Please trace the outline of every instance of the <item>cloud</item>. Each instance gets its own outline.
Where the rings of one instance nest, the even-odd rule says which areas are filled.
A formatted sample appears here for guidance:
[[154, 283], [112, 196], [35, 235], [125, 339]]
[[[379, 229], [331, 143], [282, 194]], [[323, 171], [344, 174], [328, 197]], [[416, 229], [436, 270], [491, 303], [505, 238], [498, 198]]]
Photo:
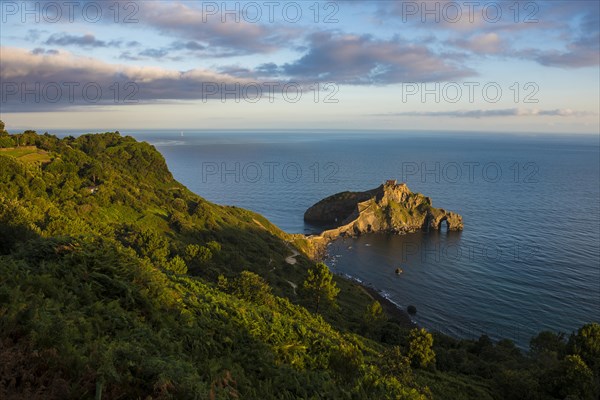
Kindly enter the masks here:
[[162, 58], [168, 55], [168, 50], [164, 49], [154, 49], [150, 48], [142, 51], [138, 54], [141, 56], [149, 57], [154, 58]]
[[[600, 65], [600, 49], [591, 47], [580, 43], [573, 43], [568, 45], [566, 51], [545, 51], [529, 50], [520, 53], [525, 54], [525, 58], [533, 57], [534, 60], [543, 65], [548, 66], [566, 68], [580, 68]], [[598, 36], [598, 40], [600, 40], [600, 36]]]
[[[159, 48], [150, 48], [143, 50], [138, 53], [139, 59], [144, 59], [145, 57], [159, 59], [167, 58], [171, 52], [181, 51], [188, 52], [185, 54], [200, 56], [206, 55], [206, 47], [195, 41], [192, 40], [188, 41], [173, 41], [170, 46]], [[180, 60], [182, 57], [169, 57], [170, 60]]]
[[[228, 5], [223, 2], [179, 1], [145, 1], [133, 0], [120, 4], [120, 13], [115, 13], [115, 3], [107, 1], [81, 0], [74, 2], [53, 2], [53, 6], [47, 8], [46, 19], [59, 21], [49, 24], [42, 18], [40, 23], [55, 26], [74, 22], [69, 20], [71, 14], [75, 24], [85, 24], [96, 23], [110, 29], [117, 24], [128, 29], [142, 28], [147, 36], [149, 29], [171, 37], [188, 46], [187, 50], [199, 51], [204, 47], [202, 56], [219, 57], [227, 57], [243, 55], [271, 53], [288, 47], [290, 42], [303, 36], [305, 31], [299, 25], [282, 22], [278, 23], [262, 23], [270, 19], [270, 7], [276, 7], [281, 14], [281, 4], [266, 5], [259, 1], [258, 7], [262, 15], [258, 23], [248, 22], [248, 15], [242, 14], [245, 6], [237, 3]], [[98, 40], [93, 40], [91, 35], [77, 36], [62, 34], [51, 39], [49, 44], [65, 46], [74, 45], [85, 46], [89, 48], [111, 46], [111, 44]], [[88, 5], [92, 5], [90, 13], [98, 13], [101, 17], [96, 21], [90, 21], [83, 11]], [[28, 40], [36, 41], [40, 34], [32, 31]], [[226, 9], [233, 9], [237, 6], [239, 10], [226, 15]], [[218, 9], [216, 13], [208, 10], [214, 5]]]
[[374, 116], [385, 117], [445, 117], [468, 118], [506, 117], [525, 117], [548, 116], [568, 117], [585, 116], [590, 115], [589, 113], [576, 111], [569, 109], [556, 109], [550, 110], [528, 109], [511, 108], [509, 109], [497, 109], [483, 110], [485, 109], [471, 110], [443, 111], [412, 111], [395, 113], [381, 114], [377, 114]]
[[[529, 7], [535, 6], [536, 1], [529, 1], [525, 3], [518, 4], [520, 13], [515, 17], [515, 0], [503, 0], [476, 2], [464, 2], [452, 0], [439, 0], [428, 2], [399, 0], [401, 1], [386, 1], [374, 2], [377, 6], [376, 15], [378, 19], [387, 23], [395, 22], [413, 29], [437, 30], [449, 32], [455, 32], [476, 34], [488, 31], [511, 30], [523, 30], [534, 29], [540, 26], [539, 15], [539, 7], [532, 13]], [[535, 19], [539, 20], [535, 23], [519, 23], [526, 19], [531, 20]]]
[[71, 35], [64, 33], [59, 33], [51, 35], [46, 41], [45, 44], [49, 45], [68, 46], [93, 47], [119, 47], [121, 43], [120, 41], [113, 41], [107, 42], [96, 39], [94, 35], [90, 34], [86, 34], [81, 36]]
[[140, 61], [145, 59], [145, 57], [141, 57], [137, 55], [132, 54], [130, 51], [123, 51], [118, 57], [118, 59], [130, 61]]
[[27, 31], [27, 35], [23, 38], [26, 40], [31, 42], [35, 42], [40, 38], [43, 33], [47, 33], [48, 32], [44, 30], [34, 29], [30, 29]]
[[[406, 42], [397, 38], [390, 40], [376, 39], [370, 35], [335, 35], [329, 32], [323, 32], [309, 35], [309, 51], [302, 57], [294, 62], [285, 64], [279, 69], [280, 73], [301, 81], [331, 81], [342, 84], [373, 84], [377, 85], [404, 82], [427, 82], [461, 78], [474, 75], [474, 71], [464, 65], [460, 65], [446, 55], [442, 56], [435, 54], [425, 46]], [[258, 69], [265, 71], [274, 71], [273, 64], [265, 64]]]
[[51, 55], [55, 55], [59, 54], [59, 51], [55, 49], [48, 49], [40, 48], [36, 48], [32, 50], [31, 53], [35, 55], [46, 54]]
[[[254, 82], [248, 78], [205, 69], [195, 69], [180, 71], [156, 67], [140, 67], [106, 63], [97, 59], [77, 56], [65, 51], [29, 51], [18, 48], [1, 47], [2, 65], [0, 72], [0, 80], [2, 84], [2, 97], [0, 101], [4, 112], [22, 112], [63, 109], [75, 106], [123, 104], [124, 97], [141, 102], [164, 102], [172, 100], [192, 100], [220, 98], [220, 91], [225, 85], [244, 84]], [[60, 87], [61, 96], [55, 101], [57, 90]], [[24, 88], [39, 94], [25, 94]], [[90, 86], [88, 96], [84, 92], [85, 86]], [[119, 101], [115, 101], [115, 96], [118, 89]], [[97, 98], [97, 87], [101, 92], [101, 96]], [[92, 97], [97, 101], [89, 101]]]
[[188, 50], [206, 50], [205, 55], [221, 57], [273, 52], [288, 46], [291, 40], [302, 35], [302, 29], [287, 25], [283, 26], [275, 24], [265, 25], [247, 22], [242, 18], [238, 23], [231, 15], [224, 23], [219, 15], [214, 15], [206, 13], [191, 4], [176, 3], [144, 2], [140, 4], [139, 20], [146, 24], [164, 33], [179, 38], [188, 45]]
[[[174, 52], [181, 52], [187, 56], [197, 56], [199, 57], [207, 54], [203, 51], [207, 48], [194, 41], [175, 41], [169, 46], [158, 48], [147, 48], [140, 51], [135, 56], [129, 51], [122, 52], [119, 58], [121, 59], [133, 61], [138, 61], [150, 59], [177, 61], [183, 59], [183, 56], [170, 56]], [[135, 47], [139, 46], [139, 42], [133, 42], [136, 44], [128, 44], [128, 47]]]
[[552, 49], [546, 49], [528, 48], [513, 52], [514, 57], [532, 60], [544, 66], [563, 68], [576, 68], [591, 67], [600, 65], [600, 3], [596, 1], [590, 2], [574, 1], [570, 2], [547, 2], [553, 5], [548, 15], [563, 23], [559, 30], [545, 32], [540, 31], [552, 45]]
[[542, 65], [566, 68], [579, 68], [600, 65], [600, 6], [598, 2], [591, 2], [589, 11], [582, 16], [580, 23], [570, 42], [566, 45], [564, 50], [542, 51], [530, 50], [531, 56]]
[[[600, 65], [600, 3], [596, 1], [540, 1], [516, 2], [512, 0], [503, 0], [480, 2], [456, 2], [452, 0], [440, 0], [435, 2], [415, 2], [409, 1], [377, 2], [377, 17], [387, 24], [394, 24], [403, 29], [410, 29], [434, 34], [446, 45], [470, 51], [471, 57], [495, 55], [507, 58], [530, 60], [544, 66], [567, 68], [578, 68]], [[536, 35], [546, 39], [546, 43], [551, 49], [518, 47], [522, 43], [528, 42]]]
[[506, 52], [507, 46], [497, 33], [483, 33], [474, 35], [467, 39], [457, 39], [446, 42], [451, 45], [465, 49], [478, 54], [498, 54]]
[[203, 45], [195, 41], [191, 40], [189, 41], [176, 41], [172, 43], [172, 48], [176, 50], [184, 50], [197, 51], [201, 51], [206, 49], [206, 46]]

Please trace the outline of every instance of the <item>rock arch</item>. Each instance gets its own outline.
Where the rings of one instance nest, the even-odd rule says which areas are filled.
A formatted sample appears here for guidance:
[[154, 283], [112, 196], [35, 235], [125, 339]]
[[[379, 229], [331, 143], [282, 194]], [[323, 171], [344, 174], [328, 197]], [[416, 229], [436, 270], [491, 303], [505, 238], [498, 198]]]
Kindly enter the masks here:
[[463, 229], [463, 224], [462, 217], [456, 213], [450, 212], [440, 209], [441, 212], [436, 216], [432, 215], [430, 216], [429, 225], [429, 229], [436, 230], [441, 230], [442, 224], [444, 222], [446, 222], [448, 231], [455, 231]]

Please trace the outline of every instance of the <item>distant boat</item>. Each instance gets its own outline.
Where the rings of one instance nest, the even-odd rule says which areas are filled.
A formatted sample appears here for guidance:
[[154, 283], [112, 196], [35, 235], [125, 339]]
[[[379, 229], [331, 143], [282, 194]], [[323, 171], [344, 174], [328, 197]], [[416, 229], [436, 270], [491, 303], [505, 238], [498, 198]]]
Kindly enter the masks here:
[[184, 137], [184, 134], [182, 130], [180, 133], [181, 138], [182, 137]]

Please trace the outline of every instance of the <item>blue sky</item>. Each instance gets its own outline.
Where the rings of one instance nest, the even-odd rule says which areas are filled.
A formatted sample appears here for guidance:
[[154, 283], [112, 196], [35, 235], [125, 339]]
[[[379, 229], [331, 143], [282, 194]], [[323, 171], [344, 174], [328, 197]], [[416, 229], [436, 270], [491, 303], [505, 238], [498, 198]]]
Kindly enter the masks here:
[[599, 133], [599, 35], [599, 1], [352, 1], [79, 1], [1, 1], [0, 116], [10, 128], [107, 130], [118, 129], [334, 129], [463, 130], [524, 132]]

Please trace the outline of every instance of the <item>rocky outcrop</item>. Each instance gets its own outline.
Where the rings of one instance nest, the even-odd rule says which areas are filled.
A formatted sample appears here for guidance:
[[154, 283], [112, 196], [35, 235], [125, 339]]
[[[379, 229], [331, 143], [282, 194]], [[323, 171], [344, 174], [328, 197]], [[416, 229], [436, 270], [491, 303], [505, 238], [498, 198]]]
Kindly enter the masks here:
[[430, 198], [418, 193], [412, 193], [404, 183], [398, 184], [394, 181], [389, 181], [375, 189], [364, 192], [342, 192], [321, 200], [306, 211], [304, 217], [305, 221], [317, 225], [329, 228], [320, 235], [313, 237], [315, 242], [326, 242], [345, 235], [354, 236], [371, 232], [382, 232], [401, 233], [414, 232], [419, 230], [440, 229], [443, 223], [447, 223], [448, 229], [457, 231], [463, 229], [462, 217], [458, 214], [441, 209], [432, 207]]
[[308, 209], [304, 215], [304, 220], [313, 224], [320, 226], [340, 226], [346, 218], [354, 213], [357, 207], [357, 204], [375, 197], [377, 193], [378, 189], [374, 189], [366, 192], [344, 192], [333, 195], [322, 200]]

